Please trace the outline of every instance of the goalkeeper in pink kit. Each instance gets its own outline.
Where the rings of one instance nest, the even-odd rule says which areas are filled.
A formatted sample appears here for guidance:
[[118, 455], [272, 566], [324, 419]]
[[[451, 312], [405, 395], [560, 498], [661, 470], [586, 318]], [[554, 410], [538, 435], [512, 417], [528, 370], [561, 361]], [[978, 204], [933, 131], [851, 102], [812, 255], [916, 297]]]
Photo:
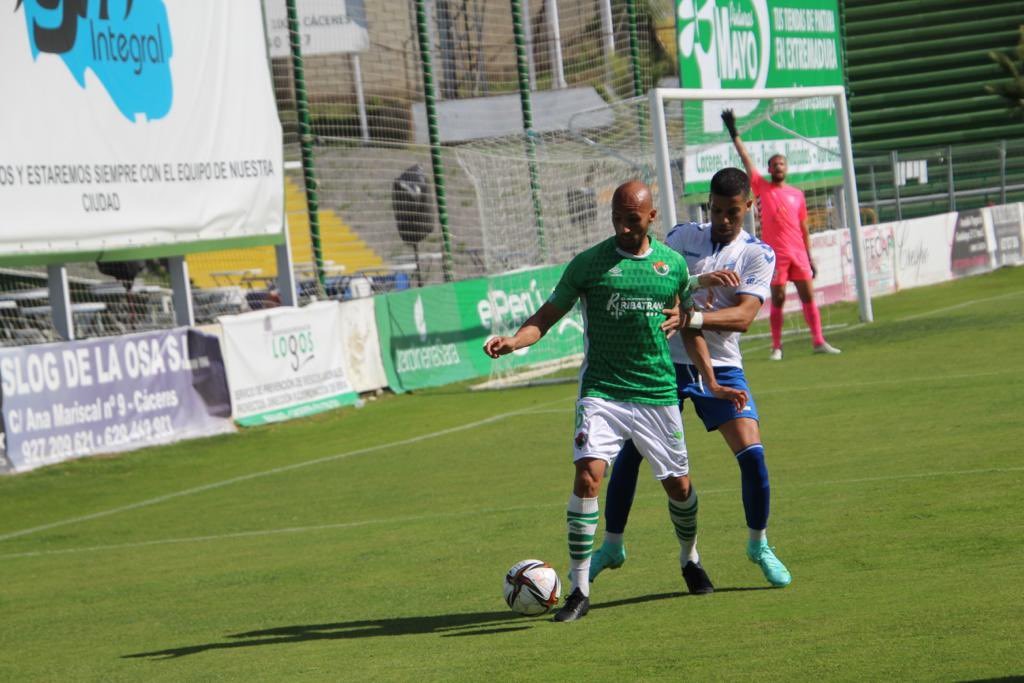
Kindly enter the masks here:
[[770, 322], [772, 343], [771, 360], [782, 360], [782, 345], [783, 309], [787, 282], [792, 281], [801, 300], [804, 316], [811, 333], [814, 353], [837, 354], [841, 351], [830, 345], [823, 336], [819, 311], [814, 301], [812, 280], [816, 272], [811, 256], [806, 204], [803, 192], [785, 182], [788, 168], [786, 157], [780, 154], [773, 155], [768, 162], [770, 181], [761, 176], [743, 144], [736, 129], [734, 113], [730, 110], [724, 110], [722, 117], [750, 179], [752, 190], [758, 199], [762, 230], [761, 240], [772, 247], [777, 259], [771, 286], [771, 303]]

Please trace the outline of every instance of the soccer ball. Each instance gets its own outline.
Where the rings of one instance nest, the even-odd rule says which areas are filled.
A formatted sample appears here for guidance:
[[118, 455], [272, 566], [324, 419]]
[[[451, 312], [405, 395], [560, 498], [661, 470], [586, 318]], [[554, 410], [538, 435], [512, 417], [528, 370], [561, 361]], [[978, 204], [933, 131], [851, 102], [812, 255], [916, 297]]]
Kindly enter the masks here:
[[559, 601], [561, 582], [556, 571], [545, 562], [533, 558], [516, 563], [508, 571], [504, 580], [504, 597], [507, 604], [512, 610], [522, 615], [533, 616], [543, 614]]

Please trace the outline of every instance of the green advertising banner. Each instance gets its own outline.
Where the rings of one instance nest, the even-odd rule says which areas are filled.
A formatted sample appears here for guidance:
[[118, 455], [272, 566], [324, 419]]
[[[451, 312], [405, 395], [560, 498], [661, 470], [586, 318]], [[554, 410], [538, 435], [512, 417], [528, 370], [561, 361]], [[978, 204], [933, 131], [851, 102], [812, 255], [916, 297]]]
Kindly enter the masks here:
[[491, 374], [497, 363], [505, 370], [567, 357], [582, 352], [582, 321], [577, 308], [570, 312], [538, 344], [495, 361], [483, 354], [482, 345], [491, 334], [511, 334], [544, 303], [560, 277], [565, 266], [558, 265], [497, 276], [385, 294], [375, 298], [377, 322], [383, 363], [390, 387], [397, 392], [442, 385]]
[[[844, 84], [837, 0], [676, 0], [676, 30], [681, 88], [734, 89], [801, 87]], [[803, 185], [831, 185], [843, 182], [833, 99], [829, 98], [809, 98], [800, 100], [773, 101], [769, 100], [691, 101], [683, 105], [686, 148], [684, 166], [686, 193], [707, 193], [710, 178], [722, 166], [742, 166], [720, 119], [724, 108], [733, 109], [745, 145], [759, 168], [767, 170], [767, 160], [776, 153], [787, 155], [791, 183]]]

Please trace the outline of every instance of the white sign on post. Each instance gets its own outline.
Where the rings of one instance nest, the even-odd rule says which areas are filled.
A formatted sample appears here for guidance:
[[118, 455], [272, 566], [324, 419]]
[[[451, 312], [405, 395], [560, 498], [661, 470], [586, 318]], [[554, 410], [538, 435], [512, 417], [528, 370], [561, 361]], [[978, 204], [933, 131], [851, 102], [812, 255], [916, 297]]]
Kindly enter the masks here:
[[0, 13], [0, 89], [5, 99], [0, 111], [0, 256], [75, 253], [89, 259], [118, 250], [181, 244], [183, 254], [189, 243], [232, 239], [236, 244], [276, 242], [283, 224], [282, 135], [267, 65], [260, 0], [197, 2], [190, 0], [18, 0], [13, 11]]
[[[304, 56], [322, 54], [355, 53], [368, 50], [370, 43], [363, 0], [297, 0], [298, 25], [301, 36], [300, 48]], [[286, 57], [290, 55], [288, 20], [285, 0], [265, 0], [267, 37], [271, 57]]]

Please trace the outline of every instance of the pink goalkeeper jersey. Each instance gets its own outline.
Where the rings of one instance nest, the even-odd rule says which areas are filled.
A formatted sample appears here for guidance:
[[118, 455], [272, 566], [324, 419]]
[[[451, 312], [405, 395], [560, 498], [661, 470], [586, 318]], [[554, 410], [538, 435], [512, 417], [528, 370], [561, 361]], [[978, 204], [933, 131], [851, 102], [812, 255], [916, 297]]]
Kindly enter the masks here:
[[757, 198], [762, 230], [761, 239], [780, 254], [801, 254], [806, 252], [801, 223], [807, 216], [807, 212], [804, 193], [797, 188], [789, 185], [778, 186], [767, 180], [758, 173], [754, 173], [751, 179], [751, 186]]

